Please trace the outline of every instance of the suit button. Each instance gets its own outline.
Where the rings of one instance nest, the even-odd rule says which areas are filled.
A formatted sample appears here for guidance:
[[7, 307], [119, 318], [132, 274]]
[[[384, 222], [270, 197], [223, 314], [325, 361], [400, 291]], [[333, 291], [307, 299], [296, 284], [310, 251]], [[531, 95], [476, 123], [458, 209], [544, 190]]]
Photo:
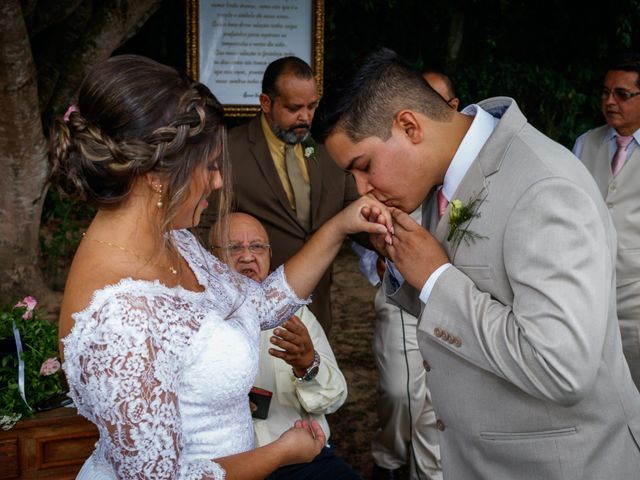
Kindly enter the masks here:
[[460, 339], [456, 337], [454, 345], [457, 347], [461, 347], [462, 343]]
[[616, 188], [616, 183], [614, 182], [609, 185], [609, 191], [614, 192], [615, 192]]
[[442, 340], [446, 342], [447, 340], [448, 342], [449, 334], [446, 332], [442, 332], [442, 337], [441, 335]]
[[442, 337], [443, 333], [443, 332], [440, 328], [436, 327], [434, 330], [434, 335], [438, 337]]
[[450, 335], [447, 340], [449, 343], [453, 345], [454, 344], [458, 341], [458, 339], [452, 335]]
[[445, 425], [439, 418], [436, 422], [436, 426], [437, 430], [442, 431], [446, 430], [445, 429]]
[[423, 362], [423, 366], [426, 371], [428, 372], [432, 369], [431, 368], [429, 364], [425, 359]]
[[609, 209], [610, 207], [610, 209], [614, 207], [614, 204], [612, 202], [608, 202], [607, 205]]

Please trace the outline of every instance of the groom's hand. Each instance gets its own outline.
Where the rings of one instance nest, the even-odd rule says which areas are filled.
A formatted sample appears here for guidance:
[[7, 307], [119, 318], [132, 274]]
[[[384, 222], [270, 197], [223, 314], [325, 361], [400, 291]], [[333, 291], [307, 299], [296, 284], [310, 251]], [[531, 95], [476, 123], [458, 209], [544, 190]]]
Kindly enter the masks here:
[[438, 241], [426, 230], [412, 219], [409, 215], [398, 209], [393, 209], [392, 214], [394, 221], [394, 235], [392, 245], [386, 245], [387, 255], [395, 264], [403, 276], [416, 290], [420, 291], [431, 274], [438, 268], [449, 261], [446, 253]]
[[[385, 247], [392, 241], [392, 236], [387, 232], [383, 233], [370, 233], [369, 238], [371, 244], [380, 256], [387, 256], [386, 249]], [[393, 225], [388, 225], [387, 219], [383, 215], [372, 212], [367, 218], [368, 221], [385, 225], [393, 233]]]

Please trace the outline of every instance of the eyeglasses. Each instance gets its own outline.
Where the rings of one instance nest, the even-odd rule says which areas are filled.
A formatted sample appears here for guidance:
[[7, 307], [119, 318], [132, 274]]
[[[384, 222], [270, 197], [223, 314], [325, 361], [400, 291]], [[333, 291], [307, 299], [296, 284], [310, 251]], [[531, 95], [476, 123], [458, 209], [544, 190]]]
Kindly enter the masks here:
[[610, 95], [614, 95], [613, 96], [615, 100], [625, 102], [638, 95], [640, 95], [640, 91], [638, 92], [631, 92], [625, 89], [619, 88], [615, 88], [611, 90], [607, 89], [608, 88], [603, 88], [601, 95], [602, 99], [604, 100], [608, 99]]
[[450, 99], [447, 100], [446, 98], [445, 100], [448, 105], [453, 108], [453, 106], [451, 102], [452, 102], [458, 98], [458, 97], [453, 96], [455, 97], [448, 98]]
[[248, 245], [240, 244], [230, 244], [225, 246], [219, 245], [213, 245], [213, 249], [223, 249], [227, 251], [230, 255], [236, 256], [242, 254], [247, 248], [250, 253], [258, 255], [263, 254], [269, 251], [272, 245], [264, 243], [254, 242]]

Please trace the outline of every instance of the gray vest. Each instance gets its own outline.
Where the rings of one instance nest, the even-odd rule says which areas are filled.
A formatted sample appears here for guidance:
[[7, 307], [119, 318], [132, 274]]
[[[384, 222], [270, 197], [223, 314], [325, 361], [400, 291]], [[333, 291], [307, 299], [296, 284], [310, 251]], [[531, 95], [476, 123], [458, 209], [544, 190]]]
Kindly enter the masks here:
[[640, 147], [637, 145], [631, 156], [627, 159], [619, 173], [613, 178], [610, 166], [611, 157], [609, 140], [605, 137], [610, 130], [606, 125], [589, 131], [586, 135], [581, 160], [594, 178], [603, 197], [609, 208], [617, 234], [617, 263], [616, 267], [617, 279], [618, 313], [619, 319], [623, 321], [628, 320], [640, 321]]

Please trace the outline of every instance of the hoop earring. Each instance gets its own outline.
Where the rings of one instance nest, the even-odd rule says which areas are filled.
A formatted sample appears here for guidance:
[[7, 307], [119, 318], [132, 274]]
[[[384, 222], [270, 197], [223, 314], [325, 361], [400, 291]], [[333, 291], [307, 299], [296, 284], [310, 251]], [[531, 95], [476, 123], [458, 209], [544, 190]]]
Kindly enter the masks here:
[[158, 196], [157, 202], [156, 204], [158, 209], [160, 209], [163, 207], [162, 194], [162, 185], [157, 185], [155, 190]]

